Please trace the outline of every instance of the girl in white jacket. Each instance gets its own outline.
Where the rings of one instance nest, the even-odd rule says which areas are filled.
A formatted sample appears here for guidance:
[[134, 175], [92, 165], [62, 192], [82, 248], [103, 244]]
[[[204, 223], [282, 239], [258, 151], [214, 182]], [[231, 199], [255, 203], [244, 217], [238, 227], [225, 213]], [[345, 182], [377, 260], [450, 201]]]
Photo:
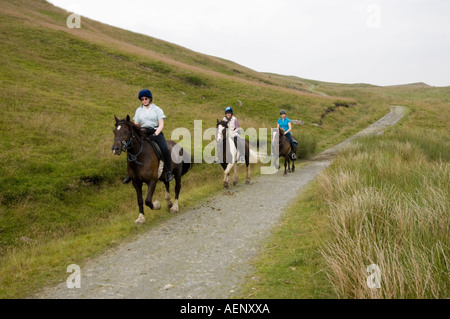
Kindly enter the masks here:
[[[245, 162], [244, 149], [242, 141], [240, 137], [241, 130], [237, 118], [233, 115], [233, 110], [230, 106], [225, 109], [225, 116], [222, 120], [227, 122], [228, 124], [228, 131], [234, 139], [236, 145], [241, 155], [237, 161], [242, 163]], [[214, 162], [215, 163], [219, 163], [220, 160], [217, 156]], [[220, 147], [218, 149], [220, 152]]]

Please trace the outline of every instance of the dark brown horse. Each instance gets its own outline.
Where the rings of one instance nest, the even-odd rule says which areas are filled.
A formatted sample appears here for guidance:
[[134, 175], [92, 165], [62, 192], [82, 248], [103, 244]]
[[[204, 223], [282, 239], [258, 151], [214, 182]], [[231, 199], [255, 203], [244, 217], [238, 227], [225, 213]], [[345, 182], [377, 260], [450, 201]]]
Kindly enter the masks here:
[[159, 201], [152, 202], [153, 195], [158, 181], [162, 181], [165, 185], [166, 190], [165, 199], [172, 214], [178, 212], [178, 200], [181, 187], [181, 177], [189, 171], [192, 166], [191, 162], [190, 155], [186, 153], [173, 141], [167, 139], [167, 145], [170, 152], [174, 149], [174, 153], [172, 156], [172, 172], [176, 182], [175, 189], [175, 200], [173, 204], [170, 197], [170, 184], [166, 181], [162, 175], [163, 167], [163, 160], [160, 161], [150, 143], [146, 140], [146, 136], [141, 131], [139, 127], [130, 121], [129, 114], [127, 118], [120, 120], [115, 116], [116, 125], [113, 131], [115, 137], [112, 149], [114, 155], [121, 155], [122, 152], [127, 152], [127, 170], [137, 194], [137, 199], [139, 207], [139, 217], [135, 222], [141, 224], [145, 222], [142, 189], [143, 183], [148, 184], [148, 190], [145, 204], [153, 210], [161, 209], [161, 205]]
[[[284, 167], [285, 167], [284, 176], [286, 176], [287, 172], [291, 172], [291, 168], [290, 166], [291, 160], [292, 162], [292, 172], [295, 172], [295, 160], [291, 159], [291, 155], [293, 152], [289, 139], [285, 136], [284, 131], [285, 133], [284, 129], [280, 128], [279, 127], [278, 136], [279, 158], [283, 157], [285, 158]], [[279, 165], [276, 165], [278, 170], [280, 168]], [[274, 136], [274, 140], [276, 141], [276, 136]], [[274, 148], [277, 145], [273, 145]], [[274, 133], [277, 134], [277, 132]]]
[[[217, 127], [218, 129], [216, 138], [216, 142], [220, 145], [222, 156], [221, 165], [224, 170], [224, 188], [230, 188], [230, 183], [229, 176], [232, 168], [234, 168], [233, 186], [237, 186], [239, 178], [237, 172], [238, 174], [238, 161], [241, 162], [240, 159], [244, 157], [247, 170], [246, 184], [250, 184], [250, 163], [256, 163], [258, 159], [257, 157], [257, 153], [251, 150], [249, 146], [249, 141], [238, 136], [234, 139], [228, 131], [228, 121], [221, 121], [217, 120]], [[240, 154], [237, 145], [237, 139], [241, 139], [244, 144], [244, 150], [245, 154]]]

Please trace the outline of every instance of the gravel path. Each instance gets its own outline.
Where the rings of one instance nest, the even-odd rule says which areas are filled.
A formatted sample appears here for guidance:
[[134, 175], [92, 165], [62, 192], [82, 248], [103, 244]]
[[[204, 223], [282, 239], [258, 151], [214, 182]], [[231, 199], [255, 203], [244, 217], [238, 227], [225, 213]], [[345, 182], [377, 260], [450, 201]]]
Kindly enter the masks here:
[[264, 175], [254, 180], [251, 185], [240, 185], [204, 202], [198, 207], [184, 211], [141, 235], [133, 242], [121, 244], [97, 258], [88, 261], [81, 271], [81, 288], [68, 289], [65, 281], [55, 287], [47, 288], [38, 294], [36, 298], [196, 298], [230, 298], [251, 271], [248, 261], [262, 250], [262, 242], [266, 239], [284, 211], [300, 193], [301, 189], [314, 179], [318, 174], [331, 164], [333, 158], [337, 151], [357, 137], [366, 134], [381, 134], [386, 127], [393, 125], [403, 116], [405, 107], [393, 106], [390, 113], [363, 131], [340, 144], [320, 154], [309, 163], [286, 177], [282, 177], [283, 169], [274, 175]]

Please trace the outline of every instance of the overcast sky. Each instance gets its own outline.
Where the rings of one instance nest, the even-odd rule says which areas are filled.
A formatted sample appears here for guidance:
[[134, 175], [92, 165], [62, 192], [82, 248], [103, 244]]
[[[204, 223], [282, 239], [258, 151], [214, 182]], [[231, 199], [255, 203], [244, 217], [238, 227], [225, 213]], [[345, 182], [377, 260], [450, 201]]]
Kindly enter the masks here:
[[168, 41], [199, 52], [231, 60], [257, 71], [292, 75], [322, 81], [345, 83], [369, 83], [379, 85], [389, 85], [422, 82], [436, 86], [450, 86], [450, 1], [446, 0], [245, 0], [129, 0], [125, 1], [87, 0], [49, 0], [52, 4], [95, 20]]

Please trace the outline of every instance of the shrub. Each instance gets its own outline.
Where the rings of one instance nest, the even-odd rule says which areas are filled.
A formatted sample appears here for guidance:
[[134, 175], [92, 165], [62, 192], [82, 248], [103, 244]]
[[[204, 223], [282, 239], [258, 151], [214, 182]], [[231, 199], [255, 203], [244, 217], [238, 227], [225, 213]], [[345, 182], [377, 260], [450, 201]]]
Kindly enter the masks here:
[[188, 76], [190, 75], [186, 76], [185, 75], [184, 79], [187, 83], [198, 87], [203, 87], [207, 85], [207, 84], [204, 80], [197, 76]]
[[299, 131], [301, 132], [296, 133], [294, 137], [295, 137], [298, 142], [298, 145], [296, 154], [299, 159], [307, 159], [311, 157], [315, 154], [317, 145], [317, 137], [316, 137], [309, 132]]

